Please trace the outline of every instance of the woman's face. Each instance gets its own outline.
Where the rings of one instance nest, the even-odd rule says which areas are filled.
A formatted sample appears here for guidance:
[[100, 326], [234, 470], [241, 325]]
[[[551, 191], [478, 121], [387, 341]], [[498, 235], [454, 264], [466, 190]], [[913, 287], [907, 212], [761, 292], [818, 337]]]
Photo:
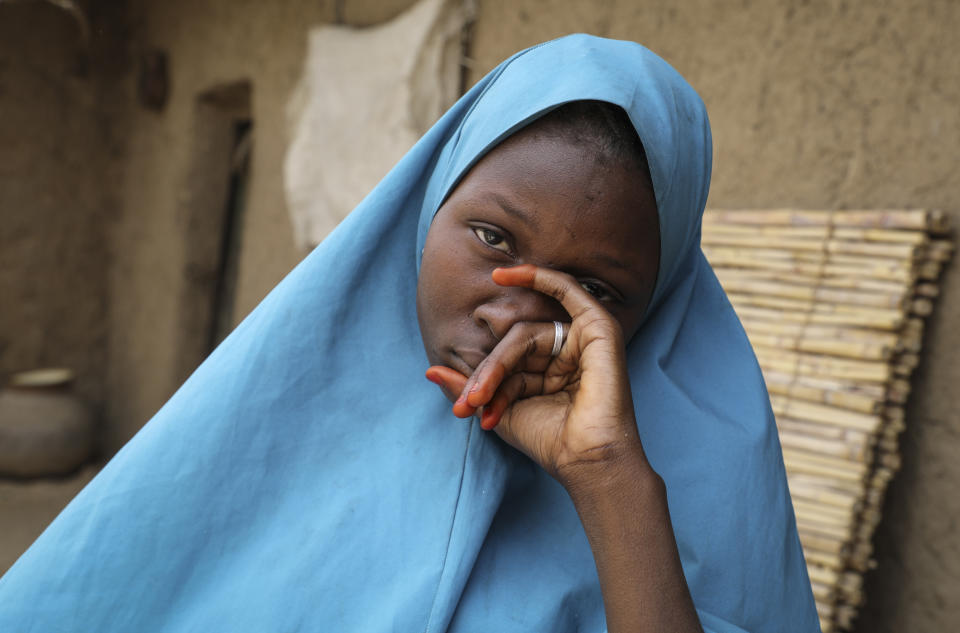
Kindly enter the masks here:
[[633, 167], [600, 160], [593, 148], [578, 147], [565, 140], [524, 130], [507, 139], [481, 159], [466, 175], [436, 214], [426, 239], [417, 291], [418, 320], [430, 364], [449, 366], [468, 376], [517, 321], [571, 321], [570, 317], [555, 300], [527, 288], [497, 286], [490, 277], [493, 269], [525, 263], [548, 267], [571, 274], [613, 314], [629, 340], [637, 331], [656, 280], [659, 258], [659, 232], [655, 198], [646, 176]]

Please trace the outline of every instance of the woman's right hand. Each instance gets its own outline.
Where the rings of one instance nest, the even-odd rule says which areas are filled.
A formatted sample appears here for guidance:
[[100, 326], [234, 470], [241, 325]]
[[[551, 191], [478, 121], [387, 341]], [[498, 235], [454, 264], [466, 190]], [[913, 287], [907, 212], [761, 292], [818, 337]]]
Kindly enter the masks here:
[[554, 270], [527, 265], [493, 271], [494, 279], [500, 285], [528, 287], [558, 300], [572, 317], [566, 340], [557, 356], [550, 356], [554, 338], [554, 324], [517, 322], [469, 378], [447, 367], [431, 367], [426, 375], [456, 397], [454, 413], [463, 418], [482, 408], [482, 426], [493, 429], [506, 441], [528, 455], [565, 486], [571, 496], [591, 545], [601, 585], [609, 631], [702, 631], [684, 576], [670, 520], [664, 483], [646, 461], [635, 421], [620, 323], [572, 277]]
[[435, 365], [428, 370], [427, 377], [443, 386], [448, 395], [457, 394], [453, 412], [460, 417], [469, 417], [481, 408], [482, 428], [495, 430], [503, 439], [535, 461], [566, 486], [575, 485], [580, 477], [597, 477], [606, 464], [617, 464], [625, 457], [644, 459], [634, 415], [622, 331], [616, 319], [572, 276], [544, 267], [524, 265], [494, 270], [493, 280], [500, 285], [526, 287], [556, 299], [570, 315], [570, 324], [564, 324], [565, 340], [557, 356], [551, 356], [555, 335], [554, 323], [516, 322], [469, 378], [450, 368]]

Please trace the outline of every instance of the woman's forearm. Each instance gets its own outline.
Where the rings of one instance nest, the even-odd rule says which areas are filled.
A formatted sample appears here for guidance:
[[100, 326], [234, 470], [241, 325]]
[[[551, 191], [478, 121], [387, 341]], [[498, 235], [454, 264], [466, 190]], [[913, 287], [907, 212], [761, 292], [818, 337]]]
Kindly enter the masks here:
[[592, 548], [600, 581], [609, 633], [668, 632], [703, 632], [684, 576], [670, 520], [664, 483], [647, 462], [640, 447], [636, 446], [611, 459], [579, 466], [566, 485], [577, 509]]

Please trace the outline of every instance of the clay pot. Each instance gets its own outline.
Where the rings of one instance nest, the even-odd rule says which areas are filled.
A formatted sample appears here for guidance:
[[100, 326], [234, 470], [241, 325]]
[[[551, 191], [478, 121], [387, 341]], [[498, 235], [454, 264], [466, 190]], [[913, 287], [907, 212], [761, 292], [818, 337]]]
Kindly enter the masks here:
[[43, 369], [14, 375], [7, 387], [0, 391], [0, 474], [25, 477], [65, 474], [77, 468], [91, 457], [94, 447], [94, 423], [90, 410], [70, 390], [74, 372], [64, 369]]

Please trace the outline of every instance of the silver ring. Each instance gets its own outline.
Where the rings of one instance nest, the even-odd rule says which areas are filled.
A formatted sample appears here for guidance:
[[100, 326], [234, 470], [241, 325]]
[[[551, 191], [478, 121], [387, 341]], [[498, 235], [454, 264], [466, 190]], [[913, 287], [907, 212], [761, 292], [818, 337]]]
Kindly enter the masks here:
[[553, 321], [554, 326], [555, 328], [553, 346], [550, 354], [553, 358], [558, 355], [563, 344], [563, 324], [558, 321]]

